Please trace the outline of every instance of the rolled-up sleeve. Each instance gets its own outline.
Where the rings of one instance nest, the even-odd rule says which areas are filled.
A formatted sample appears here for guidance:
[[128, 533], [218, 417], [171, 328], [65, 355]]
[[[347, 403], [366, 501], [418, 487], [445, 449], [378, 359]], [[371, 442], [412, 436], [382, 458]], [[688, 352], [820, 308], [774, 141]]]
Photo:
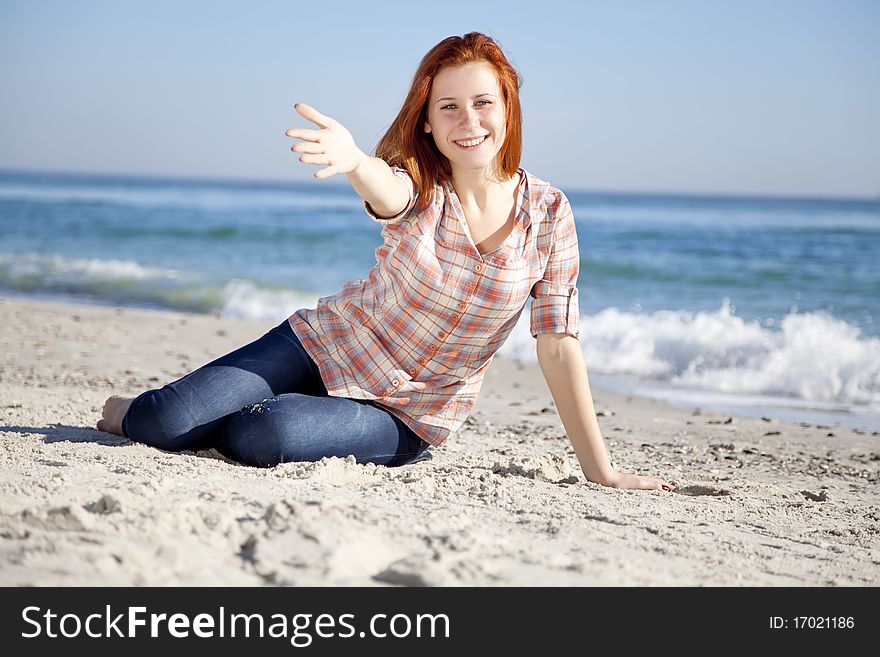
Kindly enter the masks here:
[[415, 201], [414, 184], [408, 172], [403, 167], [391, 167], [393, 173], [405, 182], [409, 191], [409, 199], [407, 205], [398, 213], [391, 217], [378, 217], [367, 201], [363, 202], [366, 213], [375, 221], [381, 224], [389, 224], [398, 222], [409, 213], [413, 206]]
[[574, 217], [567, 199], [563, 195], [553, 230], [551, 251], [543, 277], [533, 285], [530, 295], [533, 298], [530, 317], [530, 333], [535, 338], [542, 333], [565, 333], [579, 337], [579, 309], [577, 285], [580, 260], [577, 236]]

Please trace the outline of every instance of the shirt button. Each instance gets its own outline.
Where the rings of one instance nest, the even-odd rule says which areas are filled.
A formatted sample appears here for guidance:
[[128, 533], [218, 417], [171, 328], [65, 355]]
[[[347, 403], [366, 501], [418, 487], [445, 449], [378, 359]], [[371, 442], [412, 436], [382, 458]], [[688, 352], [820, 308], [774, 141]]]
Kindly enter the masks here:
[[465, 309], [466, 305], [465, 303], [459, 303], [458, 307], [460, 308], [458, 309]]
[[452, 317], [453, 320], [456, 321], [459, 319], [459, 315], [457, 314], [453, 314]]
[[399, 385], [399, 381], [398, 379], [394, 379], [392, 382], [392, 386], [396, 387]]
[[416, 369], [414, 368], [410, 368], [409, 371], [410, 375], [415, 375], [416, 371]]
[[445, 332], [441, 332], [437, 335], [440, 336], [438, 337], [442, 339], [446, 337], [446, 333]]
[[423, 358], [419, 358], [417, 361], [420, 365], [424, 365], [426, 362], [427, 361]]
[[437, 346], [435, 344], [431, 344], [429, 347], [429, 350], [433, 350], [432, 351], [437, 349]]
[[482, 264], [478, 263], [477, 263], [474, 268], [476, 272], [481, 272], [483, 268]]

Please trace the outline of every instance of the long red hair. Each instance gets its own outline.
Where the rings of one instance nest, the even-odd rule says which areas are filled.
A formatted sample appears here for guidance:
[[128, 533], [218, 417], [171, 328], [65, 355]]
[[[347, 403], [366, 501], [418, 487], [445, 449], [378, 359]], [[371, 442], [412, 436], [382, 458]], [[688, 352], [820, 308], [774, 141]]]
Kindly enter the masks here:
[[469, 63], [485, 61], [494, 68], [506, 111], [506, 136], [497, 156], [498, 174], [511, 178], [518, 169], [522, 153], [522, 120], [519, 92], [523, 79], [509, 62], [499, 46], [492, 38], [477, 32], [470, 32], [461, 37], [452, 35], [434, 46], [421, 60], [399, 114], [376, 146], [375, 155], [391, 165], [406, 168], [418, 193], [414, 206], [421, 211], [433, 200], [434, 184], [450, 180], [452, 173], [448, 159], [438, 150], [431, 135], [424, 132], [423, 127], [427, 119], [428, 102], [434, 78], [444, 67], [459, 67]]

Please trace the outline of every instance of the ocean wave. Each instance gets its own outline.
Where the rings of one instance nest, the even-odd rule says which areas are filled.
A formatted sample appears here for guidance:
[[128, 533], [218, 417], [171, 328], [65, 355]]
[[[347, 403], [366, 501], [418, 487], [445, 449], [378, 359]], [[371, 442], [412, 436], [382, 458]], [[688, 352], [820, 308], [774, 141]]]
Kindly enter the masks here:
[[54, 254], [0, 254], [0, 288], [21, 295], [58, 295], [82, 300], [132, 306], [142, 306], [270, 321], [278, 321], [306, 303], [313, 303], [318, 297], [286, 287], [271, 287], [236, 278], [223, 281], [209, 280], [203, 275], [180, 270], [145, 266], [129, 260], [70, 258]]
[[[758, 320], [748, 321], [733, 314], [729, 300], [725, 300], [719, 310], [714, 312], [659, 311], [648, 314], [630, 313], [612, 307], [581, 319], [581, 341], [590, 370], [602, 374], [633, 376], [643, 380], [662, 381], [677, 387], [741, 395], [765, 395], [797, 398], [811, 401], [875, 407], [880, 413], [880, 338], [863, 335], [859, 328], [821, 311], [788, 314], [772, 327], [762, 326]], [[528, 313], [523, 314], [516, 330], [500, 352], [522, 360], [534, 361], [534, 340], [528, 333]]]

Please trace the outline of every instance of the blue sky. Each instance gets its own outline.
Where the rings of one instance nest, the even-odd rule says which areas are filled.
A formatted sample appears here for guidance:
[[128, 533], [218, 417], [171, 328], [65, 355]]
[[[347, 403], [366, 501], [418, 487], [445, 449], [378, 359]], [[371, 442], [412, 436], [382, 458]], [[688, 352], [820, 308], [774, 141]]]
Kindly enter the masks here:
[[867, 1], [667, 2], [367, 2], [147, 2], [4, 0], [0, 6], [0, 168], [309, 181], [316, 168], [298, 163], [283, 130], [308, 124], [292, 110], [294, 102], [305, 101], [348, 126], [363, 150], [370, 152], [395, 115], [421, 56], [442, 38], [476, 29], [495, 37], [523, 76], [524, 168], [566, 190], [878, 197], [880, 183], [880, 3]]

